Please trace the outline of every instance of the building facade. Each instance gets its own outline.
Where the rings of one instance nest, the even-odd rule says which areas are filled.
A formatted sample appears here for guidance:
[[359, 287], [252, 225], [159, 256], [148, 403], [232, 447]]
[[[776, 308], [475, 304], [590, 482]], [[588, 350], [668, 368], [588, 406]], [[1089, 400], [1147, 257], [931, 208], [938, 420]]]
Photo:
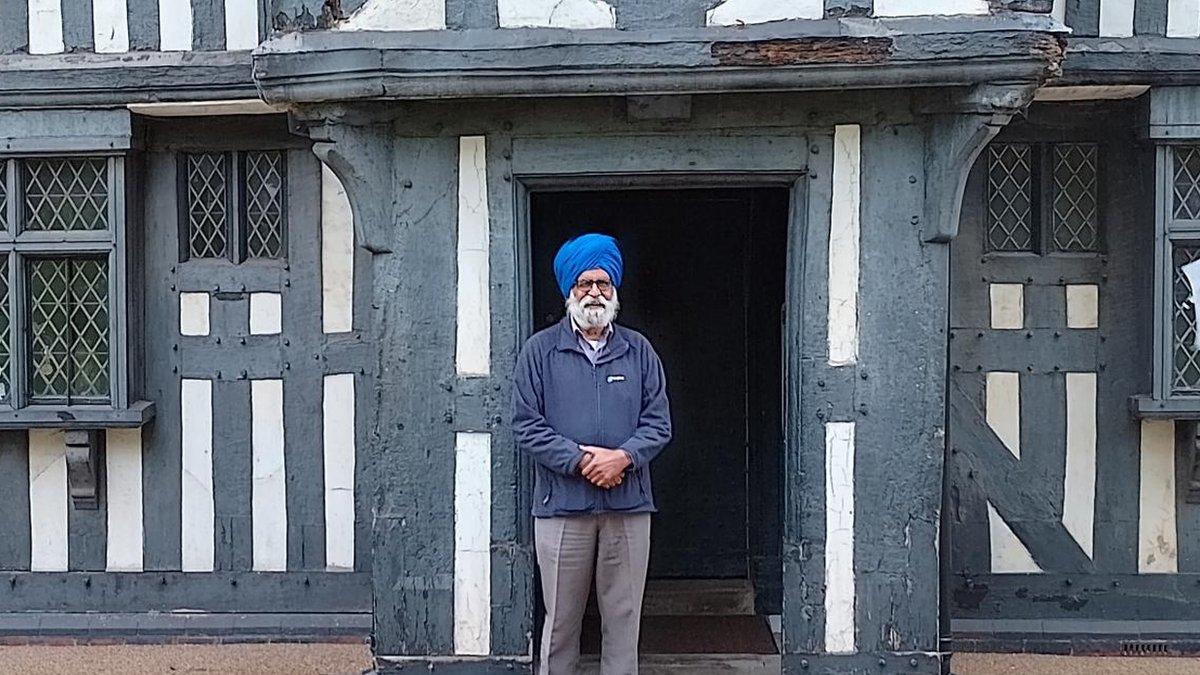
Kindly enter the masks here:
[[747, 657], [763, 672], [943, 672], [954, 649], [1115, 652], [1187, 650], [1195, 631], [1196, 429], [1200, 398], [1195, 309], [1186, 265], [1200, 256], [1200, 5], [1192, 0], [662, 0], [19, 0], [0, 7], [0, 254], [3, 258], [0, 446], [0, 629], [9, 635], [321, 637], [368, 635], [381, 670], [529, 671], [540, 610], [531, 537], [531, 468], [507, 430], [511, 368], [522, 340], [562, 314], [548, 265], [558, 242], [585, 229], [607, 229], [623, 241], [628, 267], [621, 319], [649, 335], [666, 363], [678, 437], [653, 467], [658, 502], [650, 575], [664, 590], [734, 589], [737, 611], [675, 607], [660, 624], [767, 632], [769, 650], [735, 640], [711, 651]]

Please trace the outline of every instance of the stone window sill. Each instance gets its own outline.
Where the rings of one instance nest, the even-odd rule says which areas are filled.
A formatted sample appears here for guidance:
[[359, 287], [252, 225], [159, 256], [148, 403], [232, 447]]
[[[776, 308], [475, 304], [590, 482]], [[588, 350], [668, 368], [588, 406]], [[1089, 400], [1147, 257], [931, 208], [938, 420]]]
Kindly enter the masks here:
[[1136, 418], [1142, 419], [1183, 420], [1200, 420], [1200, 397], [1182, 397], [1166, 399], [1157, 399], [1147, 395], [1130, 397], [1130, 408]]
[[111, 428], [138, 428], [150, 421], [155, 416], [155, 404], [149, 401], [135, 401], [126, 408], [116, 408], [104, 405], [45, 405], [31, 406], [19, 409], [0, 409], [0, 430], [10, 430], [38, 428], [43, 429], [88, 429]]

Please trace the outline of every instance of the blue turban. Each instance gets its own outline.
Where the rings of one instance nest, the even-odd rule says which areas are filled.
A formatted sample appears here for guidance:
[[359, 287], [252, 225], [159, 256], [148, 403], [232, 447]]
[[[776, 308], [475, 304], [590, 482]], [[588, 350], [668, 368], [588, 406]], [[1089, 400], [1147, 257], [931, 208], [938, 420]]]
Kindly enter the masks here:
[[615, 239], [608, 235], [589, 233], [569, 240], [562, 245], [554, 259], [554, 272], [560, 289], [565, 297], [569, 296], [572, 288], [582, 273], [594, 269], [602, 269], [608, 274], [615, 288], [620, 286], [623, 272], [623, 260]]

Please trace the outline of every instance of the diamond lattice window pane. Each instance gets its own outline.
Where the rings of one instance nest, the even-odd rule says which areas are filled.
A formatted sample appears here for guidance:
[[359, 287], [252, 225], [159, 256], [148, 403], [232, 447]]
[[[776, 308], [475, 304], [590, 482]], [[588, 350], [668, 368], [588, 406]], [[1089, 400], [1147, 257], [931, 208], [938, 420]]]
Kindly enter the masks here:
[[1189, 299], [1191, 290], [1187, 280], [1181, 269], [1185, 265], [1200, 258], [1200, 243], [1175, 244], [1172, 249], [1173, 283], [1173, 307], [1172, 322], [1174, 341], [1173, 350], [1172, 387], [1173, 393], [1200, 393], [1200, 353], [1194, 347], [1196, 331], [1196, 311]]
[[1175, 147], [1173, 153], [1174, 179], [1174, 202], [1173, 215], [1174, 219], [1193, 220], [1200, 219], [1200, 147], [1195, 146]]
[[11, 384], [9, 369], [11, 358], [11, 352], [9, 340], [10, 326], [10, 308], [8, 274], [9, 270], [9, 256], [2, 256], [0, 260], [0, 401], [8, 401], [10, 396]]
[[48, 258], [30, 260], [28, 268], [31, 344], [31, 396], [36, 401], [100, 401], [109, 399], [109, 320], [107, 263], [101, 258]]
[[1099, 252], [1099, 238], [1097, 188], [1097, 164], [1098, 150], [1096, 144], [1056, 144], [1054, 148], [1054, 161], [1053, 240], [1055, 249], [1064, 252]]
[[1028, 144], [993, 144], [989, 147], [988, 174], [988, 209], [987, 248], [992, 251], [1009, 252], [1028, 252], [1034, 250], [1034, 229], [1032, 219], [1032, 178], [1031, 149]]
[[227, 248], [227, 229], [229, 213], [227, 195], [228, 155], [218, 153], [187, 154], [185, 165], [187, 180], [187, 209], [190, 258], [216, 258], [225, 256]]
[[286, 189], [284, 154], [278, 151], [250, 152], [245, 154], [246, 248], [248, 257], [278, 258], [283, 257], [283, 246], [285, 225], [284, 212], [284, 196]]
[[108, 228], [109, 186], [107, 160], [102, 158], [48, 158], [24, 160], [25, 228], [32, 230], [102, 230]]
[[7, 219], [8, 201], [8, 188], [7, 184], [8, 168], [8, 162], [0, 158], [0, 230], [6, 230], [8, 227]]

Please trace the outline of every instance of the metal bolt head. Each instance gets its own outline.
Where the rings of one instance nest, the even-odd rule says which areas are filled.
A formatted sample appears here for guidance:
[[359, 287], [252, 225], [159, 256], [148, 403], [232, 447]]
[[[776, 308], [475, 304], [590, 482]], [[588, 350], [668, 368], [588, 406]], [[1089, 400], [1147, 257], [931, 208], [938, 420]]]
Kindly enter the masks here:
[[910, 667], [914, 668], [918, 667], [918, 661], [915, 657], [910, 659], [909, 663]]

